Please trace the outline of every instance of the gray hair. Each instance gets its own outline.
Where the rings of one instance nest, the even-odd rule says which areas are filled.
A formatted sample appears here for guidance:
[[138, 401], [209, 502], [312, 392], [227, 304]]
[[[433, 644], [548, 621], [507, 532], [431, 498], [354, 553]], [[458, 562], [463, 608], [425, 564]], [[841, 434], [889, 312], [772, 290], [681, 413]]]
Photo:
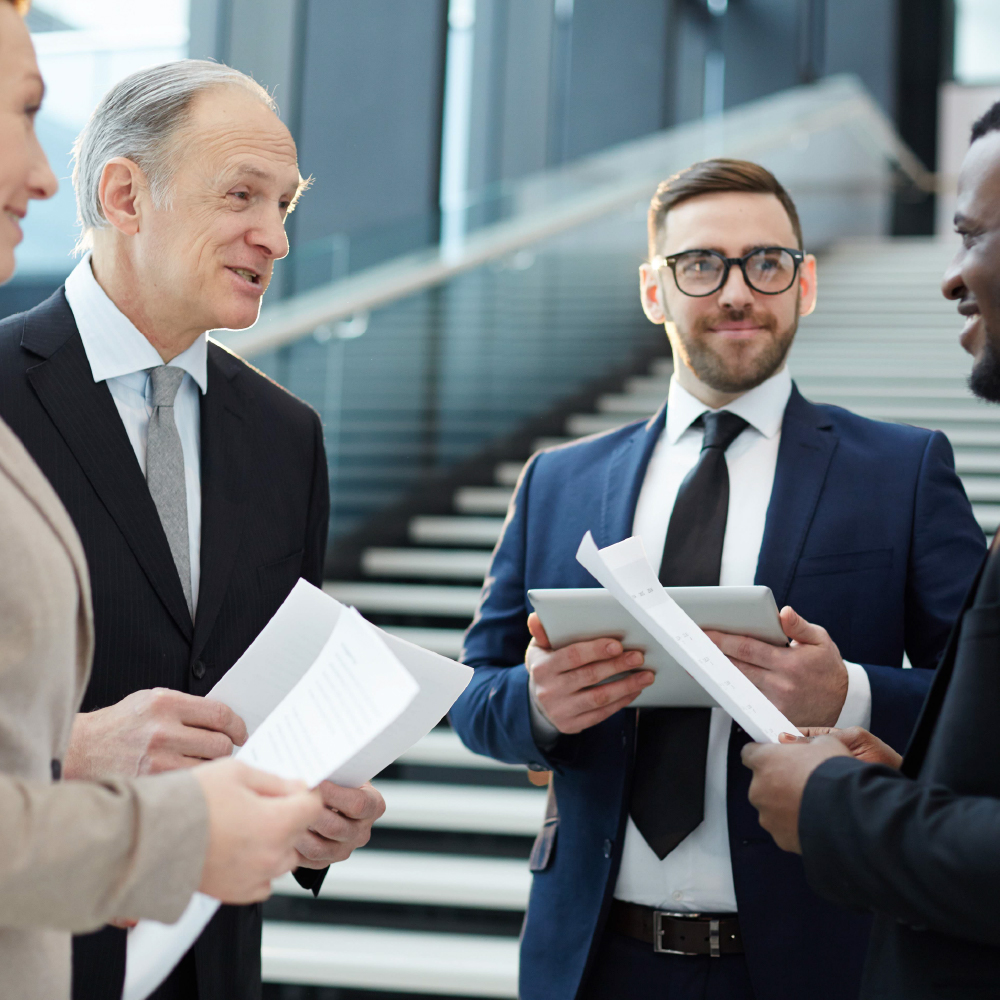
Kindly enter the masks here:
[[100, 204], [99, 185], [105, 165], [114, 157], [125, 157], [135, 162], [146, 176], [154, 204], [161, 208], [167, 204], [173, 164], [170, 153], [173, 139], [186, 122], [192, 102], [201, 93], [217, 86], [234, 85], [243, 87], [277, 114], [277, 106], [265, 89], [248, 76], [228, 66], [204, 60], [180, 60], [136, 72], [116, 84], [101, 100], [74, 144], [73, 182], [76, 194], [78, 221], [82, 228], [78, 249], [85, 249], [91, 245], [94, 231], [108, 226]]

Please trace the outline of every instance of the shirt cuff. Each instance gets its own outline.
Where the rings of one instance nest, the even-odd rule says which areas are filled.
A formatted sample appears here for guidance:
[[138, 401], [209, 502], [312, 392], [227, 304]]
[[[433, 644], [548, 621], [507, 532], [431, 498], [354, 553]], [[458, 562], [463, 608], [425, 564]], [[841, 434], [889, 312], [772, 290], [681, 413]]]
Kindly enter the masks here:
[[844, 661], [848, 674], [848, 689], [844, 704], [836, 723], [836, 728], [842, 729], [858, 726], [865, 729], [870, 729], [872, 699], [870, 682], [866, 670], [860, 664]]
[[554, 748], [560, 733], [554, 724], [549, 720], [538, 702], [533, 681], [529, 677], [529, 702], [530, 724], [532, 736], [538, 748], [546, 752]]

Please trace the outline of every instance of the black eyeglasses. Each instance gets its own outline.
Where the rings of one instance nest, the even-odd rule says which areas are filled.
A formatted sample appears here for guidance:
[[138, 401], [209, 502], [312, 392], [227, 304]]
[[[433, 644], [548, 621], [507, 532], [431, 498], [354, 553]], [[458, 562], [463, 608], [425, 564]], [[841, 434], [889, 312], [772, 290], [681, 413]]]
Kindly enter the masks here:
[[754, 250], [739, 258], [729, 258], [714, 250], [696, 249], [667, 256], [655, 256], [650, 263], [658, 270], [669, 265], [678, 289], [687, 296], [702, 297], [713, 294], [725, 285], [732, 266], [738, 265], [748, 286], [761, 294], [776, 295], [788, 290], [794, 282], [799, 268], [805, 257], [801, 250], [779, 247], [765, 247]]

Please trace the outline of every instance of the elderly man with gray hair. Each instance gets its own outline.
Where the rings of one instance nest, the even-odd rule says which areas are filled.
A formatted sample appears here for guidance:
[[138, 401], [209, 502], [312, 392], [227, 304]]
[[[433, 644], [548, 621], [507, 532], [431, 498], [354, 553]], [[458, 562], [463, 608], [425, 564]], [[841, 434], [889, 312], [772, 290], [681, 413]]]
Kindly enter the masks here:
[[[283, 223], [303, 189], [294, 142], [265, 90], [239, 72], [212, 62], [182, 61], [138, 72], [114, 87], [100, 103], [77, 142], [74, 180], [86, 254], [61, 288], [37, 308], [0, 322], [0, 411], [52, 484], [73, 520], [90, 566], [96, 643], [92, 676], [63, 761], [52, 763], [65, 777], [97, 779], [164, 772], [227, 755], [247, 737], [244, 723], [232, 711], [203, 697], [250, 644], [300, 577], [321, 584], [328, 523], [328, 481], [321, 423], [318, 414], [207, 337], [209, 329], [244, 329], [255, 321], [275, 263], [289, 251]], [[260, 909], [255, 905], [223, 907], [156, 996], [157, 1000], [242, 1000], [260, 995]], [[371, 785], [354, 790], [323, 783], [324, 815], [298, 843], [298, 881], [317, 892], [326, 867], [364, 843], [385, 805]], [[111, 926], [74, 941], [74, 997], [80, 1000], [117, 1000], [124, 977], [125, 930]]]

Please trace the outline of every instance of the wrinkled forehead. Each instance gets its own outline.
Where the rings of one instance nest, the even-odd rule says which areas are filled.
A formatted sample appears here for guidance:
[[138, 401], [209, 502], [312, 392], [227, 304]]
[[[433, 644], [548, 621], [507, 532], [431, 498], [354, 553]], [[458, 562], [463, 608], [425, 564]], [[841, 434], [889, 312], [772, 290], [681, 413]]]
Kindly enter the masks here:
[[300, 182], [296, 145], [287, 127], [267, 106], [251, 93], [238, 86], [212, 88], [195, 99], [186, 125], [178, 138], [181, 156], [180, 168], [187, 161], [197, 165], [202, 173], [215, 179], [244, 173], [262, 182], [271, 182], [279, 188], [295, 190]]

